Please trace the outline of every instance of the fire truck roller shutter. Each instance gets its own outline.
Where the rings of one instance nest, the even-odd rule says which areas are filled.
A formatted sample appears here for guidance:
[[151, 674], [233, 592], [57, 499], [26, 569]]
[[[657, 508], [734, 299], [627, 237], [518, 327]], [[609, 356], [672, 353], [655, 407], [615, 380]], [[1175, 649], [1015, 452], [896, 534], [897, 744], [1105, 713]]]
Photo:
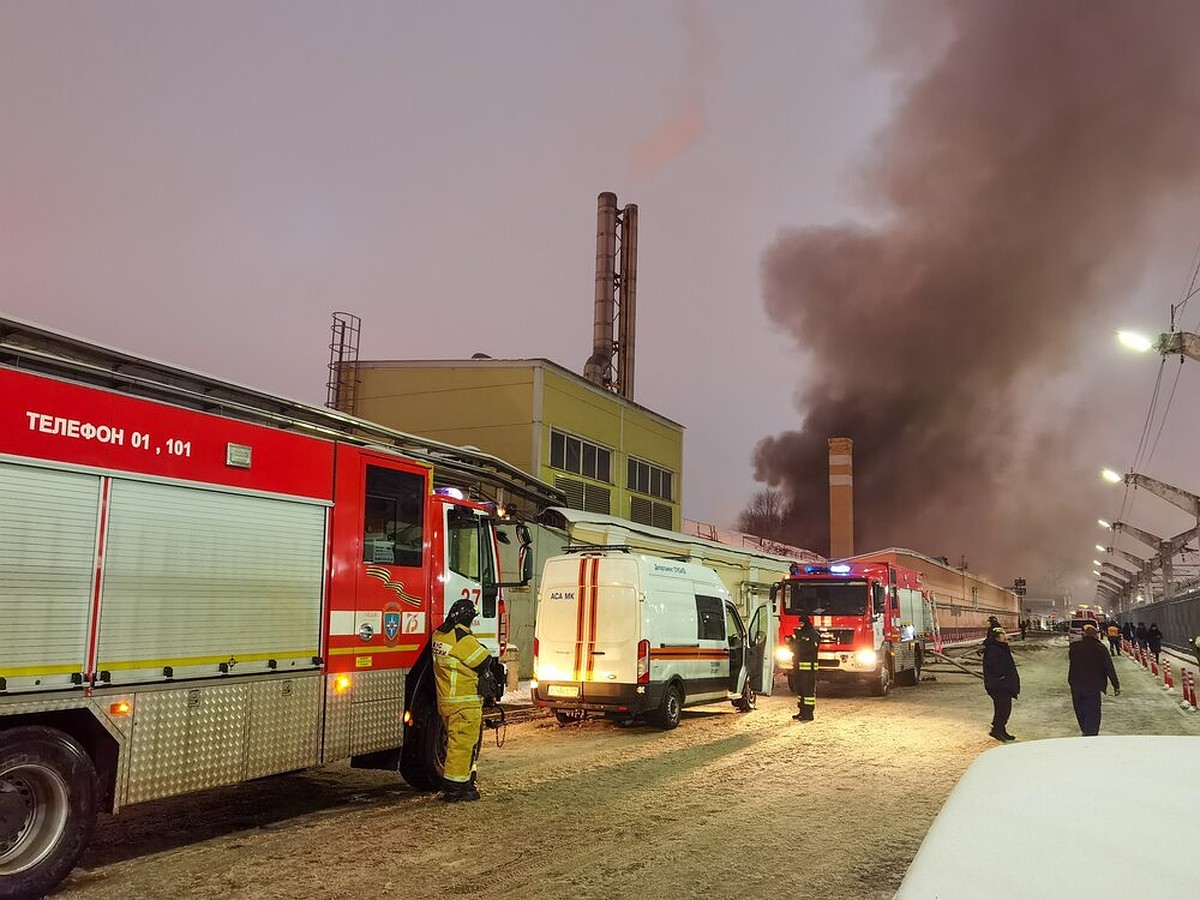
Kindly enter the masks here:
[[92, 594], [100, 487], [98, 476], [0, 462], [0, 624], [0, 675], [6, 678], [8, 692], [71, 687], [71, 675], [82, 672]]
[[267, 671], [269, 659], [281, 670], [311, 666], [313, 657], [319, 654], [326, 510], [322, 504], [114, 478], [110, 502], [110, 519], [101, 619], [98, 667], [110, 671], [115, 684], [161, 677], [163, 666], [172, 666], [175, 678], [215, 676], [224, 661], [233, 675]]

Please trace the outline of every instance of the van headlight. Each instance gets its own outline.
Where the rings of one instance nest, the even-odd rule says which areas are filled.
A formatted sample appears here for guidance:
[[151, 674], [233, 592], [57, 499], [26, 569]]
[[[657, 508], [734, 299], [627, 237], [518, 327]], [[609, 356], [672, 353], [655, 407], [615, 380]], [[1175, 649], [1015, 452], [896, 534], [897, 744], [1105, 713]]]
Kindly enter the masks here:
[[870, 649], [856, 651], [855, 660], [858, 665], [865, 667], [874, 667], [878, 660], [878, 656], [877, 651]]
[[794, 658], [794, 654], [792, 650], [785, 646], [777, 648], [774, 655], [776, 662], [785, 666], [790, 666], [793, 662]]

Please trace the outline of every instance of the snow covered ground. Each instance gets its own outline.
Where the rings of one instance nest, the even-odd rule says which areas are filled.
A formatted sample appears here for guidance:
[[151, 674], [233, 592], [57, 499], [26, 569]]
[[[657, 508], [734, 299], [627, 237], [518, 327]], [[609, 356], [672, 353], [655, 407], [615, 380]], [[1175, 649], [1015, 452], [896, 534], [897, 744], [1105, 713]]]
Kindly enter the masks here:
[[[61, 893], [70, 898], [208, 897], [263, 898], [481, 897], [532, 900], [639, 897], [891, 898], [935, 817], [967, 766], [991, 747], [1003, 754], [1039, 739], [1072, 737], [1078, 733], [1066, 688], [1066, 640], [1052, 638], [1013, 644], [1024, 685], [1009, 727], [1022, 741], [1002, 747], [987, 736], [991, 706], [978, 679], [957, 673], [876, 700], [848, 690], [820, 690], [814, 724], [793, 722], [794, 700], [785, 694], [761, 699], [758, 711], [740, 715], [726, 703], [686, 711], [680, 727], [667, 733], [648, 726], [624, 728], [593, 720], [560, 728], [550, 717], [509, 725], [502, 750], [489, 731], [480, 765], [482, 802], [448, 805], [410, 790], [393, 776], [336, 766], [134, 807], [102, 825], [91, 850]], [[1122, 695], [1105, 699], [1101, 733], [1200, 735], [1200, 714], [1185, 714], [1141, 667], [1121, 658]], [[1134, 763], [1122, 779], [1126, 786], [1173, 788], [1175, 772]], [[1038, 796], [1052, 805], [1065, 774], [1049, 763], [1032, 777]], [[1113, 830], [1114, 849], [1152, 808], [1126, 811]], [[1033, 868], [1038, 862], [996, 844], [997, 865]], [[1073, 846], [1065, 838], [1045, 855], [1068, 857]]]

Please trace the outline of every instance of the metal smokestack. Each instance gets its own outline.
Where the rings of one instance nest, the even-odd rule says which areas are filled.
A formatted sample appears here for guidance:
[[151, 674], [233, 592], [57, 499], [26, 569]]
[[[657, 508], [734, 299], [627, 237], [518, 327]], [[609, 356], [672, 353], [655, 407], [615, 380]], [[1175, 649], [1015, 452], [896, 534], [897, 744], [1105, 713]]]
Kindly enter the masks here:
[[618, 311], [619, 327], [617, 349], [617, 390], [625, 399], [632, 400], [634, 395], [634, 375], [637, 265], [637, 205], [627, 204], [621, 215], [621, 244]]
[[616, 194], [604, 191], [598, 198], [593, 351], [584, 368], [584, 378], [606, 389], [611, 389], [614, 383], [613, 371], [615, 302], [614, 297], [617, 277], [616, 270], [617, 227], [618, 211]]
[[636, 307], [638, 207], [632, 203], [621, 209], [615, 193], [605, 192], [598, 196], [596, 271], [594, 314], [593, 350], [584, 367], [584, 377], [604, 389], [614, 391], [629, 400], [633, 400]]
[[846, 437], [828, 438], [830, 549], [829, 555], [832, 560], [854, 556], [853, 488], [852, 439]]

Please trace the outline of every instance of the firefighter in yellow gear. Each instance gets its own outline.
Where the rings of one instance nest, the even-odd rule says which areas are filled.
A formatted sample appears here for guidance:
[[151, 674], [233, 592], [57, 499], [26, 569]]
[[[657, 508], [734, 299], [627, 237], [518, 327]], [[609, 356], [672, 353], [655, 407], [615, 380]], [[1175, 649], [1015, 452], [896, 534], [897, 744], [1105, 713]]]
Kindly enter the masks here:
[[800, 625], [785, 639], [793, 654], [793, 669], [791, 675], [792, 688], [796, 692], [798, 712], [792, 717], [798, 721], [805, 722], [814, 720], [815, 709], [819, 635], [806, 614], [800, 617]]
[[470, 627], [476, 616], [475, 606], [468, 599], [460, 599], [453, 604], [445, 621], [432, 635], [433, 666], [437, 691], [438, 711], [447, 734], [447, 747], [443, 781], [444, 789], [442, 799], [449, 802], [480, 799], [475, 783], [477, 760], [482, 741], [483, 700], [479, 688], [480, 676], [491, 670], [492, 658], [488, 651], [471, 632]]

